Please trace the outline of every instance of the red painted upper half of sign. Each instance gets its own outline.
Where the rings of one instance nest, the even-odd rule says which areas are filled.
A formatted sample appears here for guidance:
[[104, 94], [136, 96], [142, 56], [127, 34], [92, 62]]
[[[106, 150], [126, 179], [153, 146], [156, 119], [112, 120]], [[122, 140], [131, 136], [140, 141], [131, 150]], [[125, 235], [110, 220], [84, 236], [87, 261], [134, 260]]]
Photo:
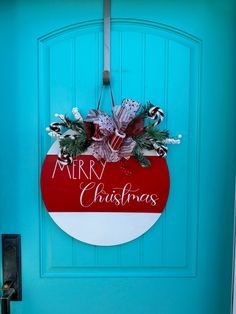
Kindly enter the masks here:
[[151, 162], [151, 167], [147, 168], [142, 168], [132, 156], [128, 161], [112, 163], [110, 162], [97, 161], [93, 156], [87, 155], [80, 155], [70, 166], [62, 166], [57, 160], [57, 155], [47, 155], [43, 164], [41, 176], [41, 187], [43, 199], [46, 207], [49, 212], [114, 212], [153, 213], [160, 213], [164, 210], [168, 198], [170, 182], [168, 167], [165, 159], [154, 156], [148, 157]]

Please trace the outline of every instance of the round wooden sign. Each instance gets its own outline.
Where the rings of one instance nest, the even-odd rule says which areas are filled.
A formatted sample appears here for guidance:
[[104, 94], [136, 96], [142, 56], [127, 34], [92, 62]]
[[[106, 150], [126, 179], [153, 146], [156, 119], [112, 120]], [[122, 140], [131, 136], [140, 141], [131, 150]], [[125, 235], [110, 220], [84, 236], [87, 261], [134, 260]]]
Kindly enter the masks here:
[[164, 209], [168, 198], [170, 182], [168, 167], [165, 158], [157, 157], [153, 151], [153, 155], [148, 157], [151, 162], [151, 167], [147, 168], [142, 168], [138, 162], [132, 157], [126, 161], [115, 162], [115, 163], [96, 160], [88, 150], [87, 153], [79, 156], [69, 165], [64, 165], [59, 162], [57, 158], [59, 148], [59, 144], [57, 140], [51, 147], [44, 161], [41, 176], [41, 183], [42, 197], [49, 214], [58, 226], [72, 237], [84, 242], [95, 245], [109, 246], [121, 244], [132, 240], [140, 236], [150, 229], [160, 216]]

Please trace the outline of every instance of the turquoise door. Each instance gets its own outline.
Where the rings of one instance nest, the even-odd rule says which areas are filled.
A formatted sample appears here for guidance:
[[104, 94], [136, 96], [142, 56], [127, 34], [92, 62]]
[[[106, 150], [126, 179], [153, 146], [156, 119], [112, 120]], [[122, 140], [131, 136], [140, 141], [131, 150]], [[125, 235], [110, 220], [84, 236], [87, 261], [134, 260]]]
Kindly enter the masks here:
[[[182, 145], [170, 149], [168, 160], [171, 178], [171, 192], [165, 212], [157, 223], [143, 236], [129, 243], [112, 247], [97, 247], [74, 240], [55, 225], [44, 208], [39, 188], [39, 178], [42, 162], [51, 142], [45, 131], [55, 112], [68, 113], [76, 104], [83, 115], [97, 103], [101, 86], [103, 51], [102, 42], [103, 3], [99, 0], [81, 1], [41, 1], [17, 0], [13, 1], [1, 1], [1, 163], [1, 198], [0, 233], [18, 233], [22, 235], [23, 302], [12, 303], [12, 314], [189, 314], [229, 314], [231, 304], [231, 275], [233, 236], [234, 167], [235, 159], [234, 141], [235, 99], [234, 87], [235, 79], [234, 67], [235, 41], [233, 34], [235, 14], [233, 1], [176, 1], [164, 0], [134, 1], [112, 0], [111, 60], [113, 89], [115, 98], [118, 103], [126, 96], [143, 102], [150, 100], [162, 106], [167, 117], [165, 126], [174, 134], [183, 133]], [[104, 97], [103, 108], [108, 110], [108, 94], [108, 90]]]

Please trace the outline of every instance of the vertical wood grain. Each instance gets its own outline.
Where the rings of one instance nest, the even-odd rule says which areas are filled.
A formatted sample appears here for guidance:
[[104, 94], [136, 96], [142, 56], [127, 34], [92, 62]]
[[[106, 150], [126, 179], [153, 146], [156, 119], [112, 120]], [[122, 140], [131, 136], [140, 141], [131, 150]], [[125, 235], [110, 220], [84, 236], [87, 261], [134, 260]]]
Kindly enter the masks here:
[[[120, 103], [124, 97], [133, 98], [143, 103], [149, 100], [163, 108], [167, 117], [160, 128], [170, 128], [171, 134], [176, 135], [180, 132], [184, 134], [183, 143], [179, 147], [169, 147], [168, 161], [171, 178], [178, 177], [178, 185], [174, 182], [171, 186], [171, 191], [166, 210], [160, 219], [148, 232], [138, 239], [122, 245], [113, 247], [97, 247], [83, 243], [69, 237], [54, 224], [45, 212], [42, 216], [42, 263], [45, 276], [59, 276], [76, 276], [85, 275], [96, 276], [100, 274], [106, 275], [123, 272], [128, 276], [134, 274], [163, 274], [167, 276], [189, 268], [194, 262], [195, 248], [189, 245], [189, 240], [196, 242], [196, 228], [194, 220], [197, 209], [192, 203], [188, 202], [186, 195], [193, 193], [195, 187], [191, 183], [191, 178], [194, 174], [194, 161], [196, 157], [195, 151], [190, 138], [192, 134], [196, 139], [195, 126], [195, 119], [197, 102], [192, 100], [193, 95], [196, 96], [198, 56], [192, 43], [188, 46], [188, 41], [178, 40], [178, 35], [162, 32], [145, 29], [135, 24], [127, 30], [118, 26], [113, 30], [111, 38], [112, 47], [111, 62], [111, 80], [116, 103]], [[91, 29], [82, 32], [78, 29], [72, 33], [62, 32], [58, 38], [48, 39], [40, 45], [40, 82], [41, 90], [40, 97], [42, 105], [41, 112], [44, 121], [51, 120], [54, 112], [69, 113], [74, 105], [78, 106], [81, 113], [85, 117], [89, 108], [96, 108], [97, 102], [101, 88], [102, 68], [102, 35], [100, 27]], [[102, 101], [102, 109], [110, 112], [111, 107], [109, 92], [106, 87]], [[43, 138], [44, 147], [49, 146], [49, 140]]]

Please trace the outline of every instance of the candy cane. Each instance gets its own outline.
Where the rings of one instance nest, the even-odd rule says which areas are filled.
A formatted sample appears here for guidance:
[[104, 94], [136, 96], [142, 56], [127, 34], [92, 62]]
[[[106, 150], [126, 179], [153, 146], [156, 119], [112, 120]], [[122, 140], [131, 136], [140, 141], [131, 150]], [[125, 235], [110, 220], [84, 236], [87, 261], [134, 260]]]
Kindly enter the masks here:
[[61, 129], [62, 128], [60, 123], [57, 122], [53, 122], [53, 124], [52, 122], [48, 128], [46, 128], [46, 131], [49, 131], [47, 132], [52, 131], [58, 133], [60, 133]]
[[168, 148], [162, 144], [156, 143], [154, 143], [153, 146], [155, 150], [158, 157], [166, 157], [168, 152]]
[[154, 106], [149, 109], [148, 114], [149, 118], [154, 119], [152, 120], [157, 120], [154, 124], [153, 122], [153, 126], [157, 126], [158, 125], [162, 122], [164, 118], [164, 114], [163, 110], [159, 107]]
[[58, 161], [63, 165], [69, 165], [73, 162], [73, 158], [67, 153], [64, 152], [62, 148], [58, 154]]

